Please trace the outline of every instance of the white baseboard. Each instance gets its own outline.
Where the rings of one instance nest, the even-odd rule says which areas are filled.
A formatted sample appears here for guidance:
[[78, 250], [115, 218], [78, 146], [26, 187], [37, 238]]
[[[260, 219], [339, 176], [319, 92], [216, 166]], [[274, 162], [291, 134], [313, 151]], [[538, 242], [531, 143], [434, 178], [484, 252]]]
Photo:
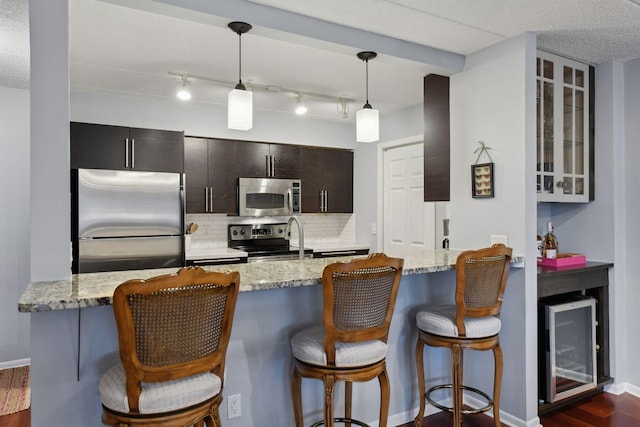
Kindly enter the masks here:
[[30, 365], [30, 358], [24, 358], [26, 359], [21, 359], [4, 362], [0, 362], [0, 370]]
[[629, 383], [621, 383], [619, 384], [614, 384], [610, 386], [606, 386], [605, 391], [612, 394], [618, 395], [626, 392], [637, 397], [640, 397], [640, 387], [634, 385]]

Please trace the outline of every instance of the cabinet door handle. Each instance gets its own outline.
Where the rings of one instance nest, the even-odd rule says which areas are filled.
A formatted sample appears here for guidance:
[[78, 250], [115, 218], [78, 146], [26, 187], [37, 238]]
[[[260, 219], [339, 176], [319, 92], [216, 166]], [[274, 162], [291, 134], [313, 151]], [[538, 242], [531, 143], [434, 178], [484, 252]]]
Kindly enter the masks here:
[[210, 208], [209, 212], [212, 213], [214, 212], [214, 208], [213, 191], [213, 187], [209, 187], [209, 191], [210, 195], [209, 197], [210, 203]]
[[269, 176], [274, 177], [275, 175], [275, 164], [274, 159], [272, 155], [270, 155], [271, 169], [271, 175]]
[[135, 167], [135, 141], [132, 137], [131, 142], [131, 168], [134, 169]]
[[328, 212], [328, 191], [326, 190], [324, 191], [325, 195], [325, 201], [324, 212]]
[[322, 190], [321, 189], [319, 193], [320, 197], [320, 212], [323, 212], [324, 200], [324, 191]]
[[270, 177], [270, 162], [269, 155], [265, 155], [266, 169], [266, 177]]
[[129, 166], [129, 138], [125, 138], [125, 167], [128, 168]]
[[209, 188], [207, 187], [205, 187], [205, 212], [208, 212], [209, 210]]

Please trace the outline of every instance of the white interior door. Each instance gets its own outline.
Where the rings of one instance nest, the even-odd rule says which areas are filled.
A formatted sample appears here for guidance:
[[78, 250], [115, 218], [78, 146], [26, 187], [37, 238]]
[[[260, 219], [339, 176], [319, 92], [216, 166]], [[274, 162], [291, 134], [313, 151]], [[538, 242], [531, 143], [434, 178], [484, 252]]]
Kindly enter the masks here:
[[383, 155], [384, 159], [383, 203], [384, 215], [383, 241], [385, 253], [401, 255], [414, 248], [433, 249], [435, 245], [435, 203], [424, 203], [423, 186], [423, 143], [418, 143], [385, 150]]

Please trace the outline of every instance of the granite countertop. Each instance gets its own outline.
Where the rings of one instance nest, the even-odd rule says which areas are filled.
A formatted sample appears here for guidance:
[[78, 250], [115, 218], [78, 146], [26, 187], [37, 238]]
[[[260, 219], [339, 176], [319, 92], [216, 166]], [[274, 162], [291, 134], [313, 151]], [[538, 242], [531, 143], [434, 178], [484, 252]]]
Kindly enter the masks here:
[[[68, 279], [63, 280], [34, 282], [30, 283], [17, 304], [20, 312], [39, 312], [80, 308], [112, 304], [113, 291], [121, 283], [130, 279], [146, 279], [159, 275], [175, 273], [177, 268], [157, 269], [74, 274]], [[331, 263], [347, 261], [361, 256], [283, 261], [270, 261], [257, 263], [203, 266], [206, 271], [239, 271], [241, 279], [241, 292], [315, 285], [320, 284], [322, 272], [325, 266]], [[428, 273], [453, 269], [459, 250], [426, 250], [424, 251], [413, 251], [408, 255], [401, 255], [405, 259], [403, 275]], [[514, 256], [511, 262], [521, 262], [524, 258]]]

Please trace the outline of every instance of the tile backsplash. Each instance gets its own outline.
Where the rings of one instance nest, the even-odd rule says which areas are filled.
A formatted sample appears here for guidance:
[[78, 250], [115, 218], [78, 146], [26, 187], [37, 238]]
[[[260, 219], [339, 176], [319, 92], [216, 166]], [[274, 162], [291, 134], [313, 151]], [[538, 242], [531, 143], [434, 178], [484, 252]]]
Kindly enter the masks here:
[[[304, 229], [305, 246], [323, 248], [337, 246], [347, 246], [355, 243], [355, 214], [302, 214], [301, 217]], [[198, 230], [192, 235], [191, 246], [198, 248], [218, 248], [227, 246], [227, 233], [229, 224], [256, 223], [260, 222], [269, 223], [285, 223], [289, 217], [266, 217], [260, 218], [228, 216], [224, 214], [186, 214], [186, 225], [192, 222], [198, 224]], [[297, 229], [295, 224], [292, 228], [292, 241], [297, 243]]]

